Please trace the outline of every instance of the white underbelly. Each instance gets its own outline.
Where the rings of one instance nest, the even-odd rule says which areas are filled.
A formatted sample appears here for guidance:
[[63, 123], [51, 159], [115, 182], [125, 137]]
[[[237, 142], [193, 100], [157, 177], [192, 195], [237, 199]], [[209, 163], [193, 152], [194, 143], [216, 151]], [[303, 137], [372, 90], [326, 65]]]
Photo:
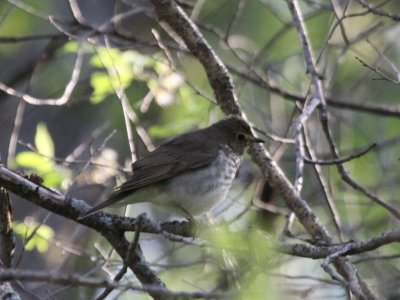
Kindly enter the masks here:
[[230, 189], [238, 167], [241, 160], [239, 156], [228, 160], [224, 152], [220, 150], [220, 153], [217, 160], [207, 167], [185, 173], [169, 180], [166, 188], [170, 197], [171, 204], [183, 209], [190, 213], [193, 216], [201, 214], [212, 209], [216, 204], [225, 199]]

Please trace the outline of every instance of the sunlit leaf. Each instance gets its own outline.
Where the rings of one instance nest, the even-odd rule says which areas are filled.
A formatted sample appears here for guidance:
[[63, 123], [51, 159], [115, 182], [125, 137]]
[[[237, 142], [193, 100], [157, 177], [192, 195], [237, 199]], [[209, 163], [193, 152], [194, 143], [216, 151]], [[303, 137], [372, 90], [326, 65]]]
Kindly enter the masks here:
[[38, 238], [33, 237], [27, 244], [26, 242], [25, 248], [27, 251], [31, 251], [35, 249], [36, 243], [36, 239]]
[[36, 130], [35, 139], [35, 145], [39, 153], [45, 156], [50, 157], [54, 157], [55, 150], [54, 149], [54, 145], [52, 139], [48, 130], [45, 124], [40, 122], [37, 126]]
[[[13, 222], [13, 229], [16, 235], [20, 237], [23, 242], [25, 239], [30, 238], [29, 242], [25, 246], [25, 250], [30, 251], [36, 249], [38, 252], [43, 253], [47, 251], [49, 247], [49, 243], [48, 240], [54, 237], [54, 230], [46, 224], [41, 224], [39, 227], [39, 224], [30, 219], [25, 222]], [[35, 234], [31, 237], [32, 233], [36, 230]]]
[[[172, 72], [168, 65], [134, 51], [130, 51], [122, 52], [117, 49], [108, 49], [105, 47], [98, 47], [95, 55], [90, 60], [91, 65], [99, 70], [92, 73], [91, 78], [91, 84], [94, 90], [91, 100], [92, 103], [99, 103], [107, 96], [115, 93], [115, 89], [126, 88], [135, 80], [147, 82], [156, 97], [162, 92], [162, 90], [167, 88], [167, 93], [172, 86], [177, 87], [176, 80], [167, 75]], [[152, 86], [154, 79], [157, 84]], [[165, 80], [165, 87], [163, 83], [163, 77]]]
[[[228, 226], [224, 225], [203, 229], [200, 233], [201, 238], [210, 242], [213, 246], [212, 254], [215, 260], [219, 261], [219, 265], [226, 265], [226, 268], [235, 268], [237, 275], [235, 279], [240, 283], [240, 287], [239, 292], [242, 299], [277, 299], [278, 294], [274, 287], [269, 285], [270, 275], [265, 271], [271, 268], [279, 256], [276, 252], [272, 251], [271, 242], [271, 238], [260, 230], [252, 229], [242, 230], [233, 232]], [[267, 289], [269, 291], [268, 295], [264, 294]]]
[[20, 167], [33, 170], [36, 174], [43, 178], [43, 185], [48, 186], [46, 187], [56, 188], [60, 187], [62, 183], [69, 180], [70, 176], [70, 171], [66, 168], [62, 166], [56, 164], [51, 160], [35, 152], [31, 151], [25, 151], [17, 154], [15, 161], [16, 167]]
[[189, 129], [193, 129], [193, 120], [188, 119], [184, 120], [185, 119], [179, 119], [181, 120], [177, 120], [174, 122], [169, 122], [165, 124], [156, 125], [152, 126], [148, 129], [148, 131], [151, 137], [156, 138], [164, 138], [174, 136], [179, 134]]
[[76, 53], [79, 47], [79, 44], [75, 41], [73, 40], [67, 43], [63, 46], [63, 50], [66, 52], [72, 53]]
[[43, 185], [47, 186], [48, 187], [59, 187], [61, 184], [65, 179], [65, 172], [61, 172], [63, 171], [59, 169], [61, 168], [57, 168], [53, 170], [46, 173], [42, 175], [44, 182], [43, 180]]
[[17, 154], [15, 161], [17, 167], [21, 167], [35, 170], [37, 173], [42, 174], [51, 171], [54, 166], [54, 162], [37, 153], [32, 151], [25, 151]]
[[133, 79], [133, 74], [130, 61], [127, 58], [122, 52], [116, 49], [108, 49], [104, 47], [99, 47], [97, 50], [97, 55], [93, 56], [90, 63], [95, 67], [102, 69], [92, 73], [90, 81], [94, 91], [91, 98], [91, 102], [96, 104], [104, 100], [106, 96], [115, 93], [115, 90], [128, 87]]
[[105, 72], [93, 72], [90, 79], [91, 86], [92, 86], [94, 91], [93, 92], [91, 96], [90, 101], [95, 104], [100, 103], [107, 96], [113, 93], [113, 89], [110, 80]]

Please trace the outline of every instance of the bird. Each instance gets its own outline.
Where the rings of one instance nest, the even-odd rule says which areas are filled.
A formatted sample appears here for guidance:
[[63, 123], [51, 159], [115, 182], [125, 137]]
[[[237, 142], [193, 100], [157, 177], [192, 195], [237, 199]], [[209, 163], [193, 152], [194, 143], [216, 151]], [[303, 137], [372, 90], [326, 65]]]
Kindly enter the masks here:
[[241, 116], [231, 115], [208, 127], [183, 134], [167, 140], [154, 150], [135, 161], [132, 165], [132, 175], [123, 183], [103, 202], [90, 209], [78, 218], [85, 218], [108, 206], [121, 206], [143, 202], [152, 202], [191, 220], [195, 220], [193, 216], [198, 216], [211, 210], [216, 204], [225, 199], [230, 189], [237, 170], [242, 161], [244, 151], [251, 143], [261, 143], [265, 141], [254, 136], [249, 125]]

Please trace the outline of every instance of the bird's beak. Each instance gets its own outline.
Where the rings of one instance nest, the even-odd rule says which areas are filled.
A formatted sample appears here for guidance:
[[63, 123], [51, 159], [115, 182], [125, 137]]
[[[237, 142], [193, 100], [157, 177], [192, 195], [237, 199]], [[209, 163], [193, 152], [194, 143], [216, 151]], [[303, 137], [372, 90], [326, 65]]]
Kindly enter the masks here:
[[253, 138], [251, 141], [251, 142], [256, 143], [265, 143], [265, 141], [261, 139], [254, 137]]

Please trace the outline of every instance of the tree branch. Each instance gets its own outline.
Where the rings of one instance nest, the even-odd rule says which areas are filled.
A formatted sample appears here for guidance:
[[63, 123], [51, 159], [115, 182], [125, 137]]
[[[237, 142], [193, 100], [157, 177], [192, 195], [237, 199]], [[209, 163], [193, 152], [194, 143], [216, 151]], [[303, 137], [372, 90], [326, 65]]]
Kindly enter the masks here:
[[400, 242], [400, 229], [394, 229], [392, 230], [386, 231], [372, 238], [362, 241], [357, 242], [355, 241], [327, 246], [320, 246], [304, 244], [295, 244], [282, 242], [278, 243], [275, 249], [279, 252], [290, 255], [307, 258], [318, 259], [326, 258], [334, 254], [338, 253], [342, 256], [359, 254], [374, 250], [378, 248], [391, 243]]
[[[48, 210], [73, 220], [81, 224], [89, 227], [101, 233], [123, 259], [127, 257], [129, 246], [129, 242], [125, 239], [124, 232], [126, 231], [117, 226], [123, 223], [125, 228], [137, 229], [137, 224], [129, 228], [128, 224], [132, 226], [135, 220], [127, 218], [115, 216], [101, 212], [87, 218], [81, 220], [77, 220], [79, 216], [90, 208], [84, 201], [73, 199], [66, 199], [61, 195], [51, 190], [39, 185], [0, 165], [0, 185], [12, 192]], [[140, 281], [145, 286], [151, 286], [159, 290], [168, 292], [164, 284], [150, 268], [143, 256], [141, 249], [137, 247], [132, 255], [128, 265]], [[159, 231], [163, 230], [146, 219], [140, 226], [145, 230], [150, 225], [154, 230]], [[160, 299], [161, 294], [156, 293], [152, 290], [149, 290], [150, 295], [156, 299]]]
[[170, 291], [159, 286], [151, 285], [147, 285], [140, 287], [129, 284], [125, 284], [105, 279], [91, 278], [86, 277], [79, 274], [59, 274], [40, 271], [18, 270], [11, 269], [0, 272], [0, 282], [14, 280], [43, 282], [56, 284], [85, 286], [97, 288], [109, 288], [134, 291], [146, 293], [148, 292], [152, 295], [160, 295], [159, 299], [199, 299], [197, 298], [206, 299], [213, 299], [225, 296], [230, 296], [226, 293], [224, 294], [216, 292], [190, 292]]

